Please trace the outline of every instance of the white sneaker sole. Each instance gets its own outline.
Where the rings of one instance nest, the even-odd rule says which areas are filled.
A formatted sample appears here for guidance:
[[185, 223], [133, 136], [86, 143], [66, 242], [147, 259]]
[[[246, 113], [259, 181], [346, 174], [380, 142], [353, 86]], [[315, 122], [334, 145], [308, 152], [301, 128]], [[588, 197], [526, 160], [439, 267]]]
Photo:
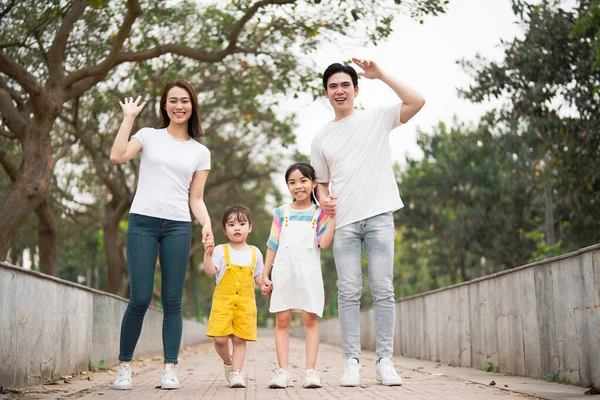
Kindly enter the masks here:
[[351, 380], [341, 381], [340, 384], [343, 387], [355, 387], [360, 386], [360, 379], [356, 380]]
[[229, 387], [232, 388], [246, 388], [246, 385], [242, 383], [233, 383], [235, 384], [230, 384]]
[[164, 390], [169, 390], [180, 389], [181, 385], [176, 383], [164, 383], [166, 384], [161, 384], [161, 389]]
[[303, 387], [308, 389], [321, 388], [322, 386], [322, 384], [314, 383], [310, 383], [312, 384], [304, 385], [303, 386]]
[[376, 374], [376, 379], [379, 383], [380, 381], [382, 385], [387, 386], [402, 386], [402, 381], [388, 382], [384, 382], [380, 375], [381, 374]]
[[132, 388], [132, 383], [125, 385], [113, 385], [113, 389], [116, 390], [131, 390]]
[[286, 385], [281, 385], [273, 383], [268, 385], [268, 388], [273, 389], [284, 389], [288, 387], [292, 387], [293, 385], [291, 383]]

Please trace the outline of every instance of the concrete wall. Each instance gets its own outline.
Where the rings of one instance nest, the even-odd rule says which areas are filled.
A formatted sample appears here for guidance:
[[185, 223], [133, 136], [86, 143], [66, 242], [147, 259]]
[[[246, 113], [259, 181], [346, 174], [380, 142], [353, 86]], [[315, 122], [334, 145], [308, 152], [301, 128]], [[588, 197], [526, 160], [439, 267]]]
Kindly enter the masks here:
[[[0, 387], [20, 387], [38, 383], [49, 377], [52, 372], [64, 374], [87, 370], [89, 360], [98, 365], [102, 359], [110, 366], [118, 362], [120, 326], [127, 304], [126, 299], [42, 274], [30, 271], [0, 262]], [[146, 314], [142, 333], [133, 357], [162, 354], [162, 311], [151, 307]], [[206, 326], [193, 320], [184, 320], [182, 346], [196, 344], [206, 340]]]
[[[490, 363], [501, 372], [537, 378], [549, 375], [557, 375], [574, 383], [591, 383], [600, 387], [600, 244], [575, 252], [446, 288], [403, 299], [397, 302], [394, 348], [396, 353], [403, 356], [434, 361], [450, 365], [485, 369]], [[375, 335], [373, 309], [361, 310], [361, 344], [364, 349], [375, 350]], [[323, 320], [320, 324], [321, 340], [328, 343], [341, 344], [340, 322], [336, 319]], [[304, 337], [303, 328], [294, 328], [295, 336]]]

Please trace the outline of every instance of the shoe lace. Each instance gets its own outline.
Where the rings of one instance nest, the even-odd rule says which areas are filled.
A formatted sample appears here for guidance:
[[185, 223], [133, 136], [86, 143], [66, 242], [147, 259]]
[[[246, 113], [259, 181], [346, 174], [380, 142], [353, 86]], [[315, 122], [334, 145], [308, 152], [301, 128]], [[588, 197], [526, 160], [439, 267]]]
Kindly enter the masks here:
[[388, 360], [383, 360], [381, 361], [380, 362], [380, 366], [382, 374], [383, 375], [391, 376], [396, 377], [398, 376], [396, 372], [392, 362]]
[[177, 379], [176, 374], [176, 369], [174, 366], [170, 365], [168, 365], [162, 372], [164, 381], [165, 380], [170, 380], [174, 381]]
[[360, 365], [359, 363], [354, 363], [350, 361], [346, 363], [345, 374], [346, 375], [351, 377], [355, 377], [359, 375]]
[[126, 366], [120, 366], [117, 368], [116, 375], [116, 380], [119, 382], [125, 380], [130, 380], [131, 378], [131, 369]]
[[319, 380], [319, 378], [314, 369], [310, 369], [312, 370], [306, 370], [305, 373], [305, 380]]

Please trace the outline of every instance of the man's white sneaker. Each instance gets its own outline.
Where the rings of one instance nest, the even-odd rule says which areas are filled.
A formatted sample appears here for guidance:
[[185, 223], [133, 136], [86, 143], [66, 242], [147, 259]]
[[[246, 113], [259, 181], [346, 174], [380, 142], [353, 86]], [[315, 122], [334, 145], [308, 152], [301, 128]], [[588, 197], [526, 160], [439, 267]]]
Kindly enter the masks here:
[[128, 390], [132, 389], [132, 373], [131, 368], [129, 364], [120, 364], [117, 368], [113, 385], [114, 390]]
[[230, 380], [229, 387], [232, 388], [245, 388], [246, 384], [243, 375], [240, 371], [234, 371], [236, 372], [231, 372], [230, 376]]
[[402, 386], [402, 380], [395, 370], [393, 362], [389, 357], [383, 357], [376, 362], [376, 379], [386, 386]]
[[348, 358], [345, 364], [343, 377], [341, 379], [341, 386], [348, 387], [360, 386], [360, 377], [361, 365], [359, 361], [355, 358]]
[[160, 383], [161, 385], [161, 389], [180, 389], [180, 383], [177, 378], [175, 365], [171, 364], [166, 364], [166, 365], [162, 372], [161, 377]]
[[318, 375], [314, 369], [308, 369], [304, 371], [303, 387], [306, 388], [320, 388], [322, 387], [322, 383]]
[[280, 388], [284, 389], [292, 386], [292, 382], [290, 373], [284, 369], [279, 369], [279, 371], [273, 376], [269, 382], [268, 387], [273, 389]]
[[228, 383], [232, 382], [231, 381], [231, 375], [233, 366], [231, 365], [224, 364], [224, 371], [225, 377]]

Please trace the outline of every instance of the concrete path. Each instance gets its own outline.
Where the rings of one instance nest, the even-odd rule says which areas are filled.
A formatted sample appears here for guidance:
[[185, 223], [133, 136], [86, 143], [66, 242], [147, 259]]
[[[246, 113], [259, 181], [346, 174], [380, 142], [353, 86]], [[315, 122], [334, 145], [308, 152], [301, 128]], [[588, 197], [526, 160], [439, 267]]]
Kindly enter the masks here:
[[[363, 352], [362, 388], [345, 388], [338, 386], [343, 367], [340, 349], [336, 346], [321, 344], [317, 369], [325, 386], [320, 389], [302, 389], [302, 372], [304, 368], [304, 341], [292, 338], [290, 363], [294, 382], [293, 388], [275, 390], [267, 388], [268, 380], [277, 368], [273, 337], [260, 337], [258, 342], [248, 344], [247, 361], [243, 371], [247, 378], [248, 387], [244, 389], [231, 389], [227, 387], [223, 372], [222, 364], [210, 342], [182, 350], [177, 374], [183, 385], [181, 390], [163, 391], [158, 388], [162, 357], [157, 357], [137, 361], [132, 364], [134, 389], [130, 391], [116, 391], [112, 389], [113, 371], [88, 372], [68, 379], [58, 379], [57, 384], [49, 384], [26, 388], [26, 392], [18, 394], [5, 391], [0, 395], [0, 399], [124, 399], [246, 399], [386, 399], [531, 399], [535, 398], [562, 399], [595, 398], [583, 395], [584, 388], [486, 372], [465, 368], [453, 368], [430, 362], [396, 357], [395, 362], [404, 382], [403, 387], [384, 387], [375, 381], [375, 353]], [[494, 380], [495, 386], [489, 385]]]

